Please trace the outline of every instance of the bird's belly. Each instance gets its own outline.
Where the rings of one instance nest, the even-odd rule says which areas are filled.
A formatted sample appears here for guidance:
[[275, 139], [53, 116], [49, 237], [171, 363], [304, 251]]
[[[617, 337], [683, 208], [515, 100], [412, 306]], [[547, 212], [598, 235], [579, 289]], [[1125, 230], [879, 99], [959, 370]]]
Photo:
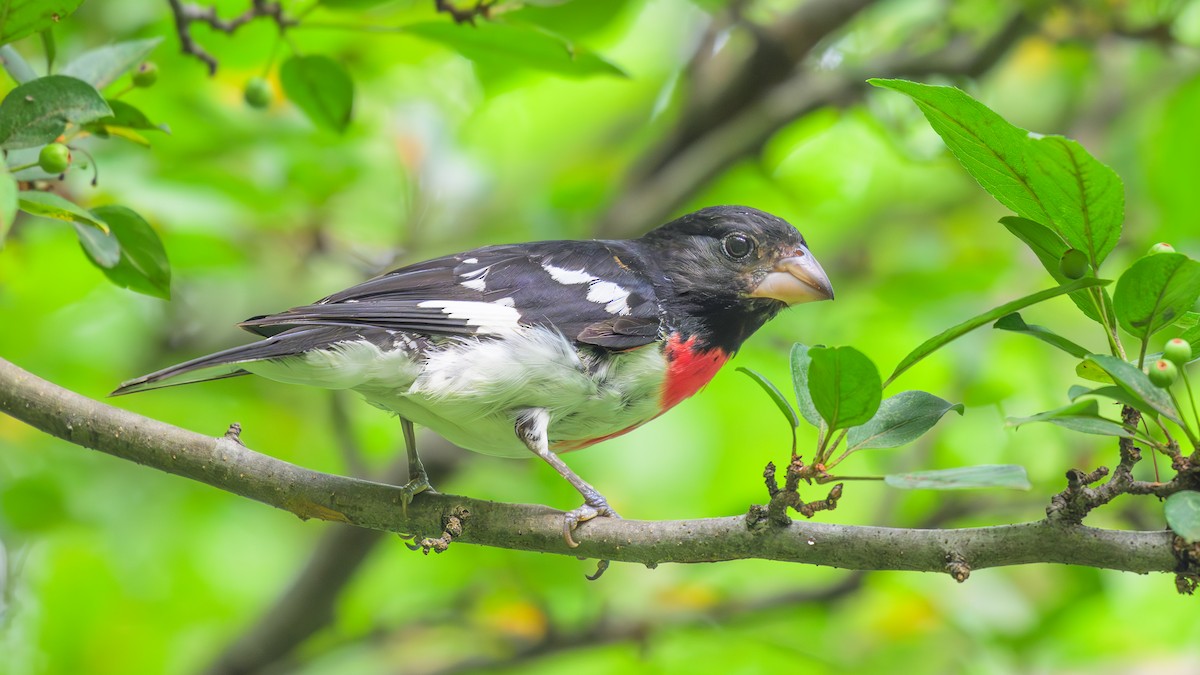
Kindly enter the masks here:
[[486, 454], [516, 457], [529, 456], [529, 451], [516, 435], [513, 428], [519, 411], [542, 407], [550, 413], [549, 437], [552, 448], [583, 447], [589, 441], [638, 426], [660, 413], [667, 365], [660, 344], [623, 352], [595, 357], [579, 355], [569, 341], [553, 330], [533, 329], [503, 340], [457, 340], [427, 354], [422, 372], [409, 387], [397, 388], [378, 382], [357, 388], [376, 406], [393, 411], [436, 432], [457, 445]]

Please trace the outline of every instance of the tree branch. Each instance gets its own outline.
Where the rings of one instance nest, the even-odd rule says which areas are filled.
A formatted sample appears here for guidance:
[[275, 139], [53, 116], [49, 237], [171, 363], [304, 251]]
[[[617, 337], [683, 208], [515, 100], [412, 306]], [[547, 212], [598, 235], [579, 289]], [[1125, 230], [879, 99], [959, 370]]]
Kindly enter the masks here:
[[544, 506], [498, 503], [452, 495], [422, 493], [403, 514], [398, 487], [308, 470], [250, 450], [233, 436], [212, 438], [109, 406], [55, 386], [0, 358], [0, 411], [67, 441], [188, 478], [289, 511], [302, 518], [317, 518], [385, 531], [435, 536], [444, 531], [451, 514], [470, 513], [456, 541], [503, 548], [646, 564], [706, 562], [752, 558], [825, 565], [849, 569], [951, 572], [960, 578], [965, 570], [1043, 562], [1080, 565], [1142, 573], [1185, 571], [1172, 549], [1172, 533], [1114, 531], [1044, 521], [991, 527], [941, 530], [904, 529], [798, 522], [785, 526], [771, 524], [754, 509], [748, 516], [672, 521], [643, 521], [600, 518], [584, 524], [576, 535], [580, 547], [568, 548], [561, 534], [562, 512]]
[[1030, 22], [1019, 12], [982, 44], [974, 45], [963, 36], [931, 54], [914, 55], [906, 48], [879, 57], [857, 69], [837, 72], [801, 68], [722, 120], [708, 122], [702, 133], [692, 133], [681, 146], [674, 140], [666, 150], [651, 150], [651, 159], [638, 164], [643, 168], [632, 172], [623, 189], [596, 222], [596, 236], [617, 237], [641, 233], [653, 225], [668, 219], [671, 212], [709, 181], [747, 154], [757, 152], [775, 132], [802, 116], [828, 106], [845, 106], [859, 99], [867, 87], [865, 80], [871, 77], [977, 76], [990, 69], [1030, 28]]
[[167, 0], [173, 15], [176, 31], [183, 53], [196, 57], [207, 65], [210, 75], [215, 74], [219, 63], [214, 56], [197, 43], [191, 34], [191, 24], [195, 22], [206, 24], [215, 30], [231, 35], [244, 25], [258, 18], [268, 18], [275, 22], [281, 31], [288, 27], [296, 25], [297, 21], [285, 15], [281, 2], [270, 2], [266, 0], [252, 0], [249, 9], [231, 19], [224, 20], [219, 17], [215, 6], [202, 6], [182, 3], [182, 0]]

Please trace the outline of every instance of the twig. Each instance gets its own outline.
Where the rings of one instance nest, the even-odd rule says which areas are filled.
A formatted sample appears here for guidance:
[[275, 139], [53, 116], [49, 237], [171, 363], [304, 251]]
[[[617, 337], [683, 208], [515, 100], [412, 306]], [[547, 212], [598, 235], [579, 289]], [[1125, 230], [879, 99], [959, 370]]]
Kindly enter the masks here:
[[167, 0], [173, 14], [176, 31], [183, 53], [196, 57], [207, 65], [210, 75], [215, 74], [218, 67], [218, 60], [198, 43], [191, 34], [191, 23], [203, 23], [216, 30], [229, 34], [235, 33], [239, 28], [256, 19], [265, 18], [271, 19], [281, 31], [297, 24], [296, 20], [286, 15], [280, 1], [252, 0], [249, 8], [242, 13], [228, 20], [219, 17], [215, 6], [203, 6], [183, 3], [182, 0]]
[[456, 24], [468, 24], [474, 26], [476, 18], [490, 19], [492, 10], [496, 4], [496, 0], [475, 0], [474, 5], [466, 8], [459, 8], [453, 0], [434, 0], [436, 12], [449, 14]]
[[755, 558], [867, 570], [945, 571], [947, 554], [956, 553], [974, 569], [1043, 562], [1080, 565], [1135, 572], [1179, 572], [1170, 532], [1134, 532], [1098, 529], [1046, 521], [989, 527], [931, 530], [849, 526], [814, 522], [752, 529], [744, 516], [694, 520], [648, 521], [596, 518], [577, 531], [578, 548], [569, 548], [561, 535], [563, 512], [543, 506], [499, 503], [445, 494], [420, 494], [402, 514], [399, 487], [311, 471], [254, 451], [228, 439], [208, 437], [100, 403], [56, 386], [0, 359], [0, 410], [39, 429], [70, 442], [191, 479], [289, 511], [303, 519], [316, 518], [380, 530], [439, 536], [445, 518], [461, 507], [471, 512], [470, 524], [456, 541], [503, 548], [653, 565], [670, 562], [709, 562]]

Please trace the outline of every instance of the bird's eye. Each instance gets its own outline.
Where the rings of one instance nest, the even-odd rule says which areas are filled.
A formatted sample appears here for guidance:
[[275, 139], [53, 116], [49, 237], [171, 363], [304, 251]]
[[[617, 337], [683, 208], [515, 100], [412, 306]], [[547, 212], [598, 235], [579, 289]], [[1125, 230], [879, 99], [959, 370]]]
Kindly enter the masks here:
[[745, 258], [753, 252], [754, 248], [754, 243], [747, 235], [740, 233], [734, 233], [725, 237], [722, 242], [722, 247], [725, 254], [730, 258], [735, 260]]

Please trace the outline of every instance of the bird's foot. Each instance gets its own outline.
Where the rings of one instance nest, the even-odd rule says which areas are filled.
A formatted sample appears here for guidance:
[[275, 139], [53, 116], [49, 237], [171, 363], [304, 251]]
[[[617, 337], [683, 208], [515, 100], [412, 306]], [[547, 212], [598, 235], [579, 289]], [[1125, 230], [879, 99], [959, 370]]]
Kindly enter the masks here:
[[427, 475], [423, 470], [409, 480], [409, 482], [399, 488], [400, 493], [399, 499], [402, 509], [403, 516], [407, 518], [407, 508], [417, 494], [427, 491], [432, 492], [436, 492], [430, 483]]
[[579, 545], [573, 538], [571, 534], [579, 524], [597, 517], [608, 517], [620, 519], [619, 515], [609, 506], [604, 498], [598, 495], [594, 498], [589, 498], [583, 505], [564, 514], [563, 533], [566, 544], [573, 549]]

